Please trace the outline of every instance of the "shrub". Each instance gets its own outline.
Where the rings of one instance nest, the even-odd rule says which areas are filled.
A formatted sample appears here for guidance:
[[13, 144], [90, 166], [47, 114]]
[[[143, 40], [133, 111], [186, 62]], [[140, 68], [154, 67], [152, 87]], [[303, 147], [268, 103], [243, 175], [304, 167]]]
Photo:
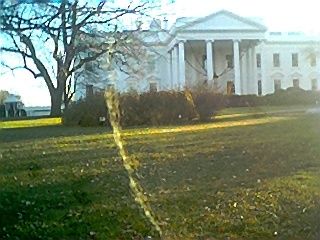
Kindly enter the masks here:
[[315, 104], [320, 101], [320, 96], [319, 92], [311, 91], [307, 91], [299, 88], [295, 88], [291, 87], [286, 90], [279, 90], [274, 93], [265, 96], [247, 95], [240, 95], [242, 96], [237, 95], [225, 96], [224, 107], [246, 107], [267, 106], [265, 105], [272, 106], [277, 106], [284, 105], [282, 106], [297, 105], [310, 105]]
[[[202, 88], [194, 91], [177, 92], [173, 91], [167, 92], [163, 91], [138, 94], [139, 93], [126, 93], [120, 95], [121, 126], [132, 126], [147, 125], [154, 126], [159, 125], [176, 124], [189, 121], [194, 118], [198, 117], [200, 121], [206, 121], [211, 120], [218, 111], [226, 107], [253, 107], [267, 105], [273, 106], [282, 105], [297, 105], [314, 104], [320, 101], [320, 96], [319, 92], [307, 91], [297, 88], [290, 88], [286, 90], [281, 90], [265, 96], [247, 95], [222, 95], [211, 89]], [[107, 126], [109, 124], [106, 104], [102, 92], [71, 104], [64, 114], [63, 121], [65, 125], [95, 126], [100, 124], [99, 117], [105, 117]]]
[[226, 97], [221, 94], [213, 92], [207, 91], [197, 91], [192, 93], [195, 109], [198, 114], [200, 122], [201, 121], [206, 121], [211, 120], [212, 117], [227, 104], [225, 104]]
[[188, 100], [183, 92], [168, 92], [163, 91], [159, 92], [153, 92], [143, 93], [139, 95], [126, 94], [121, 96], [121, 106], [122, 110], [121, 119], [122, 126], [145, 125], [157, 125], [174, 124], [179, 123], [190, 120], [196, 116], [195, 110], [194, 110], [192, 102]]
[[296, 88], [292, 87], [285, 90], [279, 90], [272, 94], [271, 94], [264, 96], [264, 103], [268, 105], [305, 105], [314, 104], [318, 101], [320, 96], [319, 92], [311, 91], [307, 91], [300, 88]]
[[90, 96], [85, 99], [80, 100], [71, 104], [70, 105], [63, 115], [63, 123], [66, 125], [70, 125], [91, 126], [96, 126], [100, 124], [99, 118], [103, 116], [106, 120], [106, 124], [109, 125], [106, 104], [104, 99], [103, 94], [96, 94], [91, 96]]
[[144, 117], [142, 116], [144, 113], [140, 111], [142, 107], [140, 101], [140, 95], [137, 93], [127, 93], [120, 96], [120, 104], [121, 116], [120, 118], [121, 126], [132, 126], [143, 125], [144, 123]]
[[[175, 124], [190, 120], [196, 116], [196, 114], [192, 103], [188, 100], [183, 92], [166, 92], [152, 92], [139, 94], [135, 93], [128, 93], [120, 95], [120, 107], [121, 115], [120, 120], [122, 126], [153, 125]], [[96, 94], [92, 96], [74, 103], [69, 106], [68, 110], [65, 111], [63, 119], [64, 124], [69, 125], [91, 126], [95, 126], [99, 124], [99, 117], [103, 116], [107, 118], [107, 109], [103, 94]]]
[[252, 107], [259, 106], [261, 102], [261, 97], [254, 95], [231, 95], [226, 97], [225, 106], [228, 107]]

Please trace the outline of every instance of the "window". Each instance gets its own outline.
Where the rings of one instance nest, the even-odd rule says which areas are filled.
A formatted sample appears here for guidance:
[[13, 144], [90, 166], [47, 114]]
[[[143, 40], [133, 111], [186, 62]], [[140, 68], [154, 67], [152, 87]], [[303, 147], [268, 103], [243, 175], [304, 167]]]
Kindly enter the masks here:
[[262, 83], [260, 79], [258, 82], [258, 95], [261, 96], [262, 94]]
[[299, 88], [299, 79], [293, 79], [293, 87], [295, 88]]
[[90, 97], [93, 96], [94, 93], [93, 86], [92, 84], [87, 84], [86, 87], [86, 97]]
[[233, 56], [231, 55], [226, 55], [227, 67], [229, 68], [233, 68], [234, 67]]
[[318, 89], [318, 84], [317, 79], [312, 79], [311, 82], [311, 86], [313, 91], [319, 90]]
[[280, 67], [280, 54], [276, 53], [274, 54], [273, 55], [273, 66], [276, 67]]
[[292, 56], [292, 67], [298, 67], [298, 53], [293, 53]]
[[310, 58], [310, 65], [311, 67], [315, 67], [317, 63], [316, 62], [316, 56], [315, 55], [311, 55]]
[[256, 57], [257, 68], [261, 68], [261, 54], [257, 54]]
[[235, 87], [233, 81], [228, 81], [227, 84], [227, 93], [228, 95], [232, 95], [235, 94]]
[[155, 59], [153, 55], [149, 55], [147, 61], [148, 61], [147, 66], [149, 72], [154, 72], [155, 70]]
[[157, 83], [155, 82], [150, 82], [149, 84], [150, 92], [157, 92]]
[[277, 79], [275, 80], [274, 81], [274, 87], [275, 91], [281, 90], [281, 80]]

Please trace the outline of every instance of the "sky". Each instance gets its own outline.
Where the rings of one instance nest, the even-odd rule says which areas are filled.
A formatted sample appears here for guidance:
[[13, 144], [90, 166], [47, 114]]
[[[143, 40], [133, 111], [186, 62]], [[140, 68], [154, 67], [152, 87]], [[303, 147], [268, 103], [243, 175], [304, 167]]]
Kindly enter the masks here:
[[[320, 1], [316, 0], [294, 0], [290, 1], [278, 0], [176, 0], [175, 6], [164, 7], [162, 11], [169, 13], [168, 18], [173, 22], [175, 18], [180, 17], [197, 16], [202, 17], [223, 9], [227, 10], [244, 17], [258, 17], [264, 19], [264, 24], [268, 27], [269, 31], [301, 31], [309, 33], [320, 33], [320, 16], [319, 12], [320, 6]], [[0, 90], [6, 90], [12, 93], [20, 95], [26, 106], [46, 106], [50, 105], [50, 99], [48, 91], [42, 79], [33, 79], [32, 75], [25, 71], [20, 71], [13, 74], [12, 72], [2, 68], [0, 71]], [[127, 1], [125, 0], [117, 0], [120, 1]], [[1, 46], [1, 38], [0, 43]]]
[[284, 0], [211, 0], [178, 0], [176, 8], [177, 15], [184, 16], [182, 15], [193, 16], [206, 16], [216, 11], [224, 9], [245, 17], [259, 17], [264, 19], [265, 24], [269, 30], [296, 31], [312, 32], [313, 31], [320, 32], [320, 25], [319, 27], [320, 17], [319, 12], [320, 6], [320, 2], [316, 0], [294, 0], [290, 1]]

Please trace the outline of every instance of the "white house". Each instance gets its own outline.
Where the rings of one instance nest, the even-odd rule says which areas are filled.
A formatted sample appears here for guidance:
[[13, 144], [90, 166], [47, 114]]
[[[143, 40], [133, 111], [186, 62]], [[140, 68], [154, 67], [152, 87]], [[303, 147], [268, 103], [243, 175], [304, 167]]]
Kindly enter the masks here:
[[[115, 84], [120, 91], [126, 91], [133, 88], [143, 92], [150, 89], [165, 90], [189, 88], [203, 84], [215, 86], [217, 90], [227, 94], [237, 94], [241, 95], [250, 94], [263, 95], [271, 93], [280, 88], [285, 89], [289, 87], [298, 87], [308, 90], [318, 90], [320, 86], [320, 37], [308, 36], [298, 32], [268, 32], [267, 28], [258, 19], [245, 18], [223, 10], [202, 18], [180, 18], [168, 30], [165, 23], [161, 28], [161, 23], [157, 21], [152, 22], [149, 30], [141, 32], [141, 36], [148, 47], [149, 53], [145, 61], [147, 65], [142, 67], [144, 72], [139, 79], [128, 75], [119, 70], [115, 71], [117, 81], [108, 83]], [[100, 89], [106, 86], [106, 81], [99, 85]], [[79, 89], [81, 96], [85, 93]]]
[[9, 94], [4, 101], [4, 108], [5, 112], [4, 117], [17, 117], [21, 116], [22, 111], [24, 107], [24, 105], [19, 95]]
[[[19, 95], [9, 94], [4, 101], [4, 118], [11, 118], [26, 117], [26, 116], [30, 117], [49, 116], [50, 114], [50, 106], [34, 107], [26, 107], [22, 101], [21, 97]], [[1, 114], [0, 112], [0, 116], [1, 118]]]

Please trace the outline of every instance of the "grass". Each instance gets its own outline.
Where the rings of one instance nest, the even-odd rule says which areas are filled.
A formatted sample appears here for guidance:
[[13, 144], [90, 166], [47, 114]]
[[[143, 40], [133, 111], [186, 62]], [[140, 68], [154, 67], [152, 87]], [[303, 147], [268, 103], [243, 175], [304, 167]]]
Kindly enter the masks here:
[[0, 122], [0, 128], [4, 129], [7, 128], [24, 128], [31, 127], [50, 126], [54, 126], [61, 125], [61, 118], [39, 118], [41, 119], [27, 120], [23, 120], [5, 121]]
[[[152, 207], [163, 229], [165, 239], [311, 239], [320, 239], [320, 147], [320, 115], [306, 115], [300, 111], [291, 113], [276, 110], [271, 115], [263, 109], [235, 109], [222, 112], [216, 122], [212, 123], [153, 128], [141, 128], [124, 130], [125, 140], [131, 156], [139, 160], [137, 175], [146, 192]], [[59, 119], [43, 119], [39, 120], [0, 122], [0, 239], [142, 239], [147, 236], [157, 236], [130, 194], [127, 179], [110, 132], [102, 128], [73, 128], [59, 125]]]

